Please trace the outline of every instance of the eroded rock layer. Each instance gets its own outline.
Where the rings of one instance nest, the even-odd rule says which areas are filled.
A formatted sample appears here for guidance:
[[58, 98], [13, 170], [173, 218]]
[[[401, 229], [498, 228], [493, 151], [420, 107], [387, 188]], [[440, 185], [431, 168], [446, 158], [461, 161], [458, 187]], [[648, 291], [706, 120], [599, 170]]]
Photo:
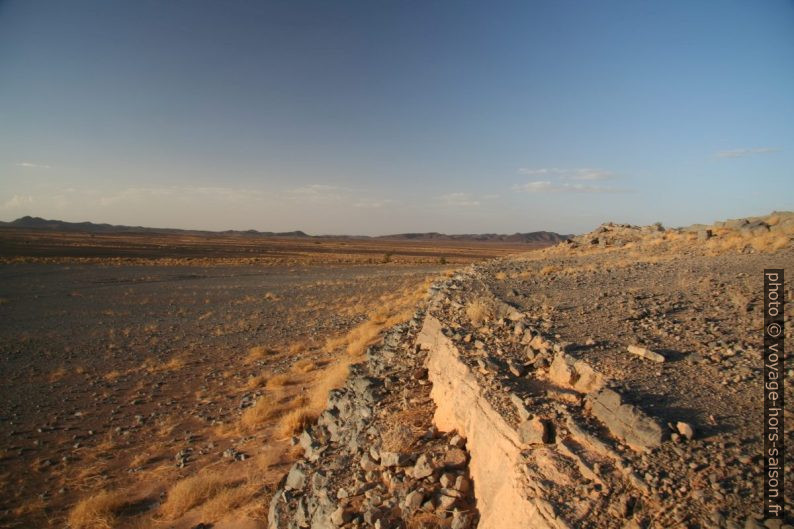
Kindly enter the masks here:
[[[496, 260], [467, 268], [432, 286], [428, 301], [409, 323], [393, 329], [355, 370], [345, 388], [333, 393], [320, 422], [299, 438], [306, 454], [287, 476], [271, 507], [271, 527], [450, 527], [454, 529], [583, 528], [639, 529], [676, 527], [689, 529], [790, 528], [790, 520], [763, 520], [762, 511], [761, 343], [759, 302], [763, 267], [787, 268], [794, 264], [786, 218], [765, 220], [762, 245], [755, 231], [722, 226], [696, 231], [608, 224], [587, 235], [530, 256]], [[786, 440], [794, 441], [791, 417], [787, 410]], [[789, 401], [794, 370], [785, 371]], [[791, 513], [791, 490], [785, 500]]]

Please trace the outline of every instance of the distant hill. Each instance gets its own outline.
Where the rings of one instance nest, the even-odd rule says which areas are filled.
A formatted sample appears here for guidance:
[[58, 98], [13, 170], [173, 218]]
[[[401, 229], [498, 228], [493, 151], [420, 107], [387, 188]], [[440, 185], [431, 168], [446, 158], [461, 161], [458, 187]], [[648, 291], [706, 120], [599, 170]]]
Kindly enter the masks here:
[[175, 229], [117, 225], [87, 222], [69, 222], [58, 220], [49, 220], [38, 217], [25, 216], [10, 222], [0, 222], [0, 227], [43, 230], [94, 233], [147, 233], [170, 234], [191, 234], [209, 236], [275, 237], [300, 238], [333, 238], [342, 239], [347, 238], [416, 241], [468, 241], [528, 244], [539, 243], [554, 244], [570, 238], [570, 235], [561, 235], [554, 232], [541, 231], [508, 235], [502, 234], [471, 234], [449, 235], [436, 232], [396, 234], [376, 237], [358, 236], [311, 236], [300, 230], [285, 232], [275, 232], [251, 230], [227, 230], [218, 232], [212, 231]]
[[558, 243], [571, 237], [571, 235], [562, 235], [554, 232], [542, 231], [535, 231], [537, 232], [517, 233], [511, 235], [501, 234], [469, 234], [449, 235], [435, 232], [421, 233], [411, 233], [397, 234], [377, 237], [381, 239], [400, 240], [417, 240], [470, 241], [493, 242], [528, 243]]
[[38, 217], [25, 216], [10, 222], [0, 222], [0, 227], [9, 227], [29, 229], [37, 229], [57, 231], [70, 231], [92, 233], [148, 233], [171, 234], [228, 235], [270, 237], [311, 237], [301, 230], [286, 232], [262, 232], [255, 230], [247, 230], [243, 231], [229, 230], [217, 232], [213, 231], [173, 229], [167, 228], [156, 228], [137, 226], [111, 225], [103, 223], [99, 224], [90, 222], [69, 222], [57, 220], [49, 220]]

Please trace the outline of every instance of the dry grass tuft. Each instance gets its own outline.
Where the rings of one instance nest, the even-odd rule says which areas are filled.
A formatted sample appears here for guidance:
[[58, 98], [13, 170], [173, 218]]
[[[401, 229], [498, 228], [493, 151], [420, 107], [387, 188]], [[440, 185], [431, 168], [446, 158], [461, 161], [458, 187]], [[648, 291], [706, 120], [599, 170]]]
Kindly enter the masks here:
[[71, 529], [111, 529], [115, 527], [118, 513], [126, 504], [126, 496], [120, 492], [101, 491], [97, 494], [82, 500], [72, 509], [68, 517], [68, 524]]
[[223, 488], [203, 505], [201, 510], [203, 517], [210, 521], [216, 521], [222, 518], [226, 515], [251, 501], [255, 495], [256, 489], [249, 484], [239, 484], [236, 486], [231, 486]]
[[740, 251], [750, 247], [759, 252], [774, 252], [784, 248], [790, 245], [791, 239], [788, 235], [770, 232], [750, 237], [744, 236], [740, 233], [733, 230], [722, 230], [717, 233], [717, 236], [708, 241], [707, 248], [714, 254], [719, 254]]
[[390, 428], [384, 432], [382, 438], [382, 449], [386, 451], [399, 452], [405, 453], [410, 451], [416, 443], [427, 430], [427, 425], [421, 424], [426, 419], [425, 410], [413, 408], [409, 408], [399, 411], [390, 422]]
[[184, 367], [187, 363], [183, 354], [177, 354], [164, 363], [160, 363], [155, 359], [150, 357], [145, 360], [141, 367], [149, 373], [152, 373], [178, 370]]
[[208, 501], [222, 491], [226, 483], [222, 476], [213, 472], [203, 472], [184, 479], [178, 482], [168, 491], [166, 500], [161, 506], [160, 511], [165, 518], [172, 520], [178, 518], [191, 509]]
[[289, 412], [281, 417], [276, 432], [277, 437], [282, 438], [286, 438], [299, 433], [315, 420], [317, 416], [308, 406], [303, 406]]
[[420, 511], [411, 516], [406, 525], [407, 529], [441, 529], [447, 526], [436, 514], [428, 512], [422, 512]]
[[22, 501], [22, 503], [10, 511], [16, 518], [44, 513], [46, 508], [46, 503], [40, 496], [34, 496], [36, 497]]
[[269, 376], [267, 373], [262, 373], [250, 377], [246, 385], [246, 389], [255, 389], [263, 387], [267, 383]]
[[273, 402], [271, 398], [266, 396], [259, 399], [255, 404], [244, 411], [241, 417], [241, 423], [242, 427], [249, 431], [255, 430], [277, 414], [279, 410], [278, 406]]
[[48, 380], [50, 383], [58, 381], [62, 379], [67, 375], [67, 371], [63, 366], [51, 372], [48, 376]]
[[335, 363], [331, 364], [320, 373], [318, 383], [313, 386], [309, 394], [309, 402], [308, 406], [319, 414], [327, 406], [328, 394], [331, 390], [341, 387], [347, 378], [349, 373], [349, 367], [352, 362], [348, 359], [341, 359]]
[[266, 351], [265, 347], [261, 346], [255, 346], [250, 348], [248, 354], [243, 360], [244, 364], [249, 365], [254, 363], [262, 359], [266, 356]]
[[308, 359], [302, 359], [295, 363], [291, 368], [293, 372], [304, 374], [308, 373], [316, 369], [318, 365], [314, 360]]
[[271, 377], [267, 382], [266, 387], [270, 390], [274, 390], [297, 382], [287, 374], [278, 374]]
[[754, 237], [750, 242], [751, 246], [757, 251], [762, 252], [774, 252], [784, 248], [789, 245], [791, 239], [787, 236], [773, 233], [769, 233], [761, 236]]
[[245, 357], [244, 362], [247, 366], [261, 360], [270, 355], [273, 355], [275, 352], [263, 346], [255, 346], [250, 348], [247, 356]]
[[466, 308], [466, 314], [473, 326], [480, 326], [484, 320], [488, 318], [490, 314], [490, 307], [483, 299], [477, 298], [469, 303]]
[[347, 343], [347, 338], [344, 334], [340, 336], [332, 337], [327, 338], [323, 347], [325, 351], [330, 353], [335, 351]]
[[295, 342], [290, 345], [287, 349], [287, 353], [292, 356], [300, 354], [307, 350], [306, 344], [302, 342]]
[[238, 425], [234, 423], [217, 423], [212, 429], [213, 434], [218, 437], [224, 439], [235, 437], [240, 435], [240, 430]]

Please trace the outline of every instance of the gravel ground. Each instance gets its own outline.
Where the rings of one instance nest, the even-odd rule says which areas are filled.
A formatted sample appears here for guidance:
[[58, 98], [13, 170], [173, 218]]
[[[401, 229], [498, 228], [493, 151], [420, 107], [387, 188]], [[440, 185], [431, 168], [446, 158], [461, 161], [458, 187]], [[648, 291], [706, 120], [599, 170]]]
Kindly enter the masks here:
[[366, 310], [383, 295], [420, 285], [427, 275], [439, 273], [439, 266], [357, 266], [233, 267], [50, 265], [7, 265], [0, 267], [0, 363], [4, 382], [0, 387], [0, 527], [61, 527], [66, 510], [88, 492], [130, 484], [137, 472], [163, 465], [175, 478], [219, 459], [234, 440], [215, 435], [213, 428], [238, 419], [247, 380], [262, 371], [281, 371], [300, 357], [280, 354], [254, 364], [244, 361], [252, 345], [282, 350], [297, 342], [312, 346], [346, 331], [366, 317]]

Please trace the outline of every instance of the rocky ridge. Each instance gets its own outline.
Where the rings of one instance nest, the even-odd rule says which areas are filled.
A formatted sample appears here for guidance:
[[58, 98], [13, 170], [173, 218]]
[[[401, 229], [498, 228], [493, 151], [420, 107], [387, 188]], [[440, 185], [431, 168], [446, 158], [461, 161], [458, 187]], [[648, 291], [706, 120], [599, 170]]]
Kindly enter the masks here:
[[[300, 436], [309, 459], [296, 462], [295, 475], [322, 475], [352, 482], [356, 490], [377, 489], [387, 516], [373, 516], [370, 505], [353, 503], [320, 478], [318, 486], [291, 488], [289, 475], [271, 505], [271, 528], [292, 527], [476, 527], [711, 528], [786, 528], [789, 521], [759, 518], [761, 489], [760, 408], [751, 391], [760, 384], [761, 360], [756, 331], [758, 283], [748, 275], [768, 266], [789, 267], [793, 261], [788, 217], [771, 222], [762, 219], [683, 230], [608, 224], [535, 257], [503, 259], [469, 267], [433, 287], [427, 307], [405, 326], [392, 330], [381, 347], [373, 348], [341, 393], [333, 393], [316, 432]], [[442, 459], [451, 446], [464, 446], [469, 464], [458, 472], [472, 484], [450, 510], [442, 508], [444, 466], [434, 465], [429, 481], [419, 462]], [[383, 432], [405, 421], [399, 414], [410, 409], [428, 431], [407, 449], [382, 452]], [[753, 245], [753, 237], [770, 233], [788, 238], [788, 242], [766, 254]], [[714, 252], [713, 242], [739, 236], [738, 252]], [[388, 462], [402, 460], [407, 464], [393, 472]], [[330, 430], [349, 432], [324, 442]], [[349, 411], [351, 398], [362, 411]], [[360, 396], [355, 387], [372, 388]], [[336, 492], [338, 502], [323, 500]], [[391, 354], [398, 342], [403, 353]], [[326, 458], [312, 456], [319, 449]]]
[[468, 472], [468, 456], [465, 439], [453, 432], [440, 433], [432, 424], [432, 407], [427, 371], [423, 366], [425, 353], [414, 346], [414, 338], [421, 324], [422, 312], [418, 312], [408, 323], [395, 326], [384, 336], [383, 343], [368, 350], [366, 360], [351, 367], [350, 377], [344, 387], [331, 392], [327, 408], [317, 421], [293, 440], [303, 448], [303, 455], [292, 467], [282, 481], [271, 502], [269, 514], [270, 529], [354, 527], [382, 528], [440, 526], [464, 529], [476, 526], [478, 515], [474, 505], [474, 491]]

